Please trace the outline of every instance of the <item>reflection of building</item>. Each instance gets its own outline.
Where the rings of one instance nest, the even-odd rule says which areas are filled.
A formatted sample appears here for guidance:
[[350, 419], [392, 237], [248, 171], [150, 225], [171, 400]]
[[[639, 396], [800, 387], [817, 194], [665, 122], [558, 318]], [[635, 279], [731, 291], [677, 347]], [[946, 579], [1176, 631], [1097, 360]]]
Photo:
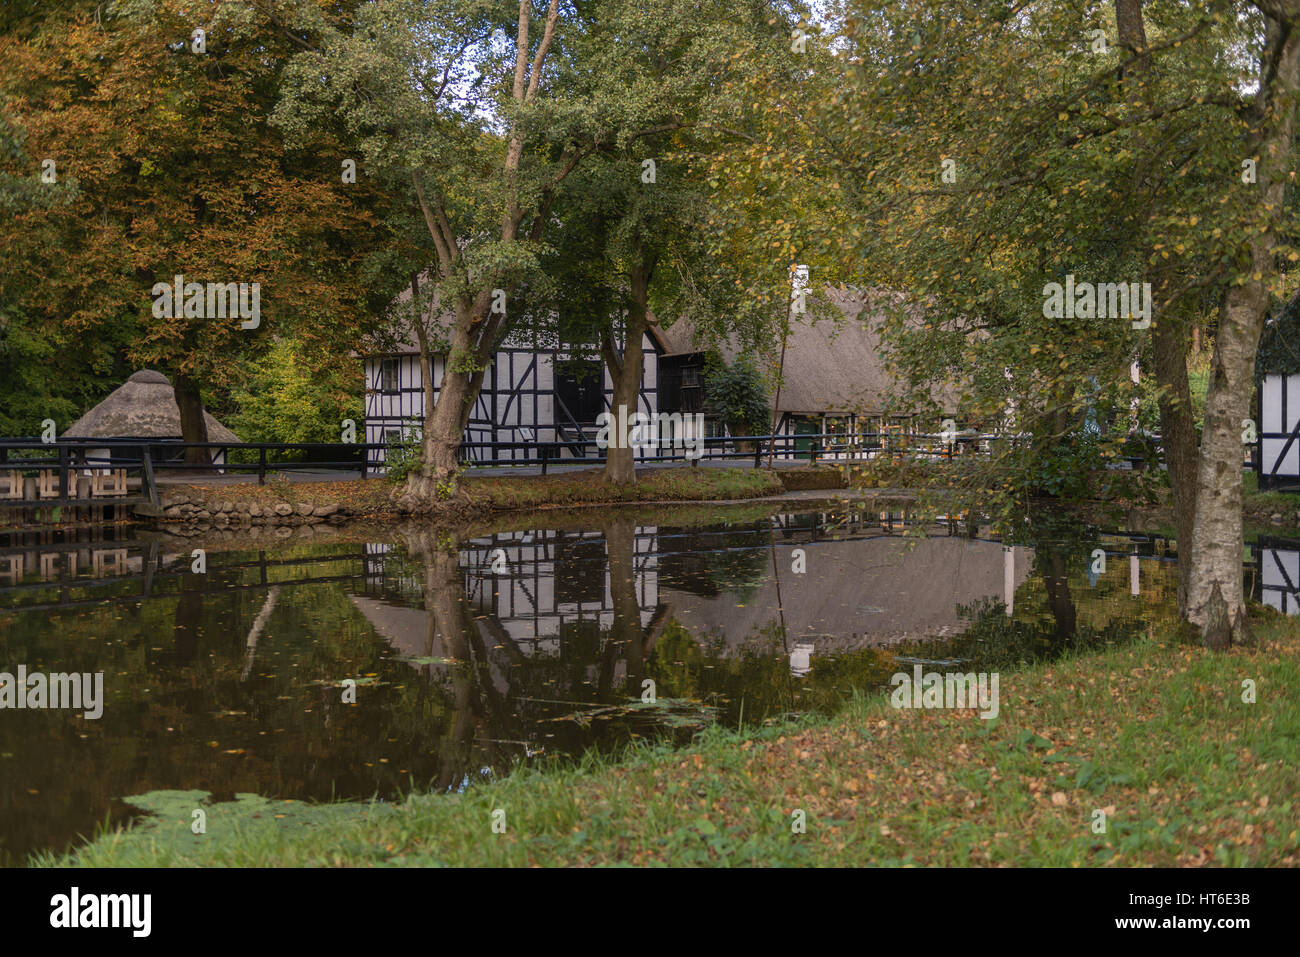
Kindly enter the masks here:
[[[566, 642], [593, 631], [597, 635], [614, 627], [616, 614], [615, 584], [611, 579], [607, 541], [600, 531], [533, 530], [493, 534], [462, 542], [459, 557], [464, 593], [479, 635], [488, 649], [509, 641], [513, 649], [530, 656], [541, 654], [564, 655]], [[428, 612], [411, 604], [427, 604], [421, 564], [386, 545], [367, 545], [366, 596], [353, 596], [353, 602], [389, 643], [405, 657], [448, 657], [444, 636], [437, 635], [431, 648]], [[659, 602], [655, 526], [636, 527], [629, 557], [634, 576], [630, 586], [639, 614], [639, 628], [647, 640], [642, 653], [648, 653], [666, 618]], [[614, 676], [620, 679], [625, 669], [618, 667]]]
[[[698, 528], [638, 527], [632, 539], [633, 590], [648, 653], [662, 621], [671, 617], [700, 639], [721, 635], [725, 652], [748, 647], [783, 626], [790, 643], [814, 641], [817, 652], [917, 637], [942, 637], [960, 633], [967, 625], [957, 608], [991, 598], [1009, 601], [1003, 587], [1018, 588], [1029, 575], [1033, 561], [1032, 549], [1012, 548], [1013, 566], [1006, 561], [1000, 543], [938, 534], [914, 541], [883, 530], [880, 515], [860, 514], [853, 516], [784, 515], [746, 525]], [[616, 603], [606, 540], [602, 532], [534, 530], [484, 536], [462, 544], [459, 559], [465, 595], [478, 630], [489, 648], [507, 640], [526, 654], [565, 654], [565, 644], [586, 628], [609, 630], [614, 624]], [[420, 566], [386, 545], [367, 546], [366, 596], [353, 598], [358, 607], [401, 653], [414, 658], [445, 653], [430, 649], [426, 613], [410, 606], [425, 604]]]
[[[470, 540], [461, 549], [467, 596], [480, 614], [492, 614], [516, 643], [532, 642], [538, 650], [553, 648], [562, 624], [580, 619], [594, 621], [604, 628], [612, 626], [614, 611], [606, 542], [602, 533], [545, 530], [496, 534]], [[637, 526], [633, 541], [634, 586], [643, 626], [648, 626], [659, 601], [655, 526]]]
[[1262, 537], [1252, 547], [1253, 556], [1259, 570], [1256, 578], [1255, 597], [1262, 603], [1290, 615], [1300, 614], [1300, 540]]
[[88, 580], [117, 579], [140, 574], [144, 570], [145, 558], [138, 552], [132, 554], [127, 547], [96, 547], [88, 545], [61, 546], [48, 545], [40, 547], [0, 549], [0, 581], [8, 582], [11, 586], [40, 583], [69, 583]]
[[[672, 608], [675, 618], [698, 635], [722, 635], [730, 649], [768, 640], [770, 624], [782, 625], [789, 642], [815, 639], [817, 653], [910, 638], [952, 636], [964, 631], [968, 623], [958, 612], [958, 605], [971, 605], [988, 598], [1008, 599], [1004, 594], [1006, 564], [1000, 543], [937, 535], [910, 541], [864, 524], [860, 529], [844, 529], [840, 538], [805, 536], [762, 545], [766, 576], [752, 594], [723, 593], [711, 598], [665, 582], [660, 589], [661, 599]], [[1033, 550], [1014, 548], [1013, 588], [1018, 588], [1030, 574]], [[803, 551], [804, 573], [796, 573], [799, 549]]]

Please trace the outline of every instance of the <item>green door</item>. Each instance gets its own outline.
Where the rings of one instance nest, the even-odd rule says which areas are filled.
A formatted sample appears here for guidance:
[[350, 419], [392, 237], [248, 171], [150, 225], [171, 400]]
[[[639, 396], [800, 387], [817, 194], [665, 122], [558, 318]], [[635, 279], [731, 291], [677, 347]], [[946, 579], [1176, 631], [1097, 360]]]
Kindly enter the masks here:
[[810, 438], [800, 438], [800, 436], [808, 436], [817, 435], [820, 431], [819, 422], [815, 419], [802, 416], [796, 416], [793, 421], [795, 440], [795, 458], [811, 459], [811, 447], [814, 440]]

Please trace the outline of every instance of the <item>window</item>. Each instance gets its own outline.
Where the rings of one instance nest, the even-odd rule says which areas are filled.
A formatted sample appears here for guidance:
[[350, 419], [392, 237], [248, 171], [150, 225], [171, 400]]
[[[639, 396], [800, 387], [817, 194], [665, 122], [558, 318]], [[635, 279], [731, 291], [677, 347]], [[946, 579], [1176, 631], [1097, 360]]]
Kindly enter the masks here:
[[680, 391], [681, 399], [680, 403], [682, 412], [693, 413], [702, 411], [703, 405], [703, 395], [701, 371], [699, 367], [694, 365], [682, 366], [681, 373], [681, 387]]
[[380, 380], [380, 389], [382, 393], [391, 394], [399, 392], [399, 359], [381, 359]]
[[827, 415], [824, 419], [824, 432], [829, 435], [840, 436], [847, 436], [850, 432], [850, 420], [848, 416], [842, 415]]

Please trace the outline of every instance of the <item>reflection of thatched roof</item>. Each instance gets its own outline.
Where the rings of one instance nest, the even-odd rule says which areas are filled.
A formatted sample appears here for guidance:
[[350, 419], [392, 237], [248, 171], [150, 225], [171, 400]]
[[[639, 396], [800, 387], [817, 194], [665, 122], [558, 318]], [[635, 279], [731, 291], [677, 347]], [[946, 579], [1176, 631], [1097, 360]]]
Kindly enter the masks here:
[[[153, 370], [142, 370], [133, 374], [126, 382], [75, 422], [63, 435], [72, 438], [125, 438], [180, 439], [182, 435], [180, 413], [171, 384], [165, 376]], [[240, 438], [205, 411], [209, 442], [239, 442]]]
[[[764, 628], [784, 622], [789, 640], [813, 640], [819, 651], [838, 650], [911, 638], [951, 637], [964, 632], [969, 623], [957, 613], [957, 605], [971, 605], [985, 598], [1003, 599], [1005, 566], [1001, 544], [934, 535], [913, 543], [893, 535], [879, 538], [775, 545], [775, 564], [780, 576], [780, 589], [770, 575], [753, 596], [742, 599], [730, 591], [709, 599], [661, 584], [659, 600], [671, 606], [676, 619], [696, 636], [724, 634], [729, 650], [763, 639]], [[1017, 588], [1029, 574], [1033, 552], [1024, 548], [1015, 548], [1015, 584]], [[805, 549], [807, 573], [791, 574], [793, 548]]]
[[364, 596], [350, 595], [351, 602], [362, 612], [382, 638], [387, 641], [402, 657], [442, 656], [444, 652], [441, 637], [437, 637], [433, 648], [428, 647], [428, 612], [422, 609], [402, 606]]
[[[856, 412], [869, 415], [884, 412], [888, 401], [907, 392], [899, 379], [887, 369], [879, 333], [886, 305], [899, 304], [898, 296], [882, 291], [866, 291], [826, 287], [825, 295], [841, 316], [817, 321], [792, 321], [784, 362], [784, 373], [777, 411], [793, 413]], [[686, 320], [679, 320], [664, 331], [671, 345], [670, 354], [686, 354], [706, 348], [712, 344], [700, 342], [695, 329]], [[956, 412], [955, 388], [935, 388], [931, 394], [944, 412]], [[777, 340], [758, 359], [759, 368], [775, 373], [782, 346]], [[732, 342], [718, 344], [719, 351], [729, 364], [743, 351]]]

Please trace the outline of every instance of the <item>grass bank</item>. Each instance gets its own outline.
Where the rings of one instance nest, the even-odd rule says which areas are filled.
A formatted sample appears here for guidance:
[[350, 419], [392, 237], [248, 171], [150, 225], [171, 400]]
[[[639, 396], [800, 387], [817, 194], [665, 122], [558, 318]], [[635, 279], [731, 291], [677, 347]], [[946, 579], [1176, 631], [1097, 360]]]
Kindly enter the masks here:
[[[266, 865], [406, 866], [671, 864], [678, 865], [1293, 865], [1300, 864], [1297, 801], [1300, 790], [1300, 624], [1270, 615], [1258, 624], [1258, 645], [1219, 653], [1159, 636], [1001, 675], [999, 718], [982, 721], [974, 711], [895, 710], [880, 696], [859, 697], [837, 716], [742, 733], [711, 730], [685, 751], [643, 746], [614, 761], [592, 759], [577, 768], [525, 769], [457, 796], [416, 797], [404, 805], [308, 805], [250, 797], [207, 807], [207, 834], [190, 833], [191, 810], [202, 795], [177, 793], [158, 799], [158, 817], [128, 832], [108, 834], [67, 858], [44, 858], [36, 863], [91, 866]], [[1243, 680], [1254, 681], [1256, 702], [1243, 702]], [[504, 834], [493, 831], [493, 811], [504, 811]], [[795, 811], [806, 814], [806, 833], [794, 833]], [[1098, 811], [1105, 813], [1105, 833], [1094, 831]]]
[[[521, 509], [643, 502], [740, 501], [778, 494], [787, 489], [778, 473], [769, 469], [680, 468], [639, 470], [636, 484], [623, 487], [606, 482], [598, 469], [538, 476], [508, 475], [479, 476], [470, 471], [463, 476], [459, 495], [434, 507], [433, 512], [455, 516]], [[251, 483], [170, 485], [161, 493], [164, 508], [181, 503], [194, 510], [207, 510], [215, 515], [227, 505], [238, 508], [255, 504], [266, 511], [281, 503], [292, 506], [337, 507], [340, 513], [352, 519], [381, 519], [399, 516], [394, 499], [395, 485], [383, 479], [316, 482], [293, 482], [275, 477], [264, 486]], [[789, 470], [814, 473], [817, 479], [824, 481], [823, 473], [838, 476], [832, 469]]]
[[735, 501], [777, 494], [786, 489], [776, 472], [763, 469], [694, 467], [685, 467], [639, 470], [635, 485], [620, 486], [607, 483], [599, 469], [527, 477], [467, 475], [462, 484], [462, 495], [468, 503], [492, 510], [632, 502], [677, 501]]

